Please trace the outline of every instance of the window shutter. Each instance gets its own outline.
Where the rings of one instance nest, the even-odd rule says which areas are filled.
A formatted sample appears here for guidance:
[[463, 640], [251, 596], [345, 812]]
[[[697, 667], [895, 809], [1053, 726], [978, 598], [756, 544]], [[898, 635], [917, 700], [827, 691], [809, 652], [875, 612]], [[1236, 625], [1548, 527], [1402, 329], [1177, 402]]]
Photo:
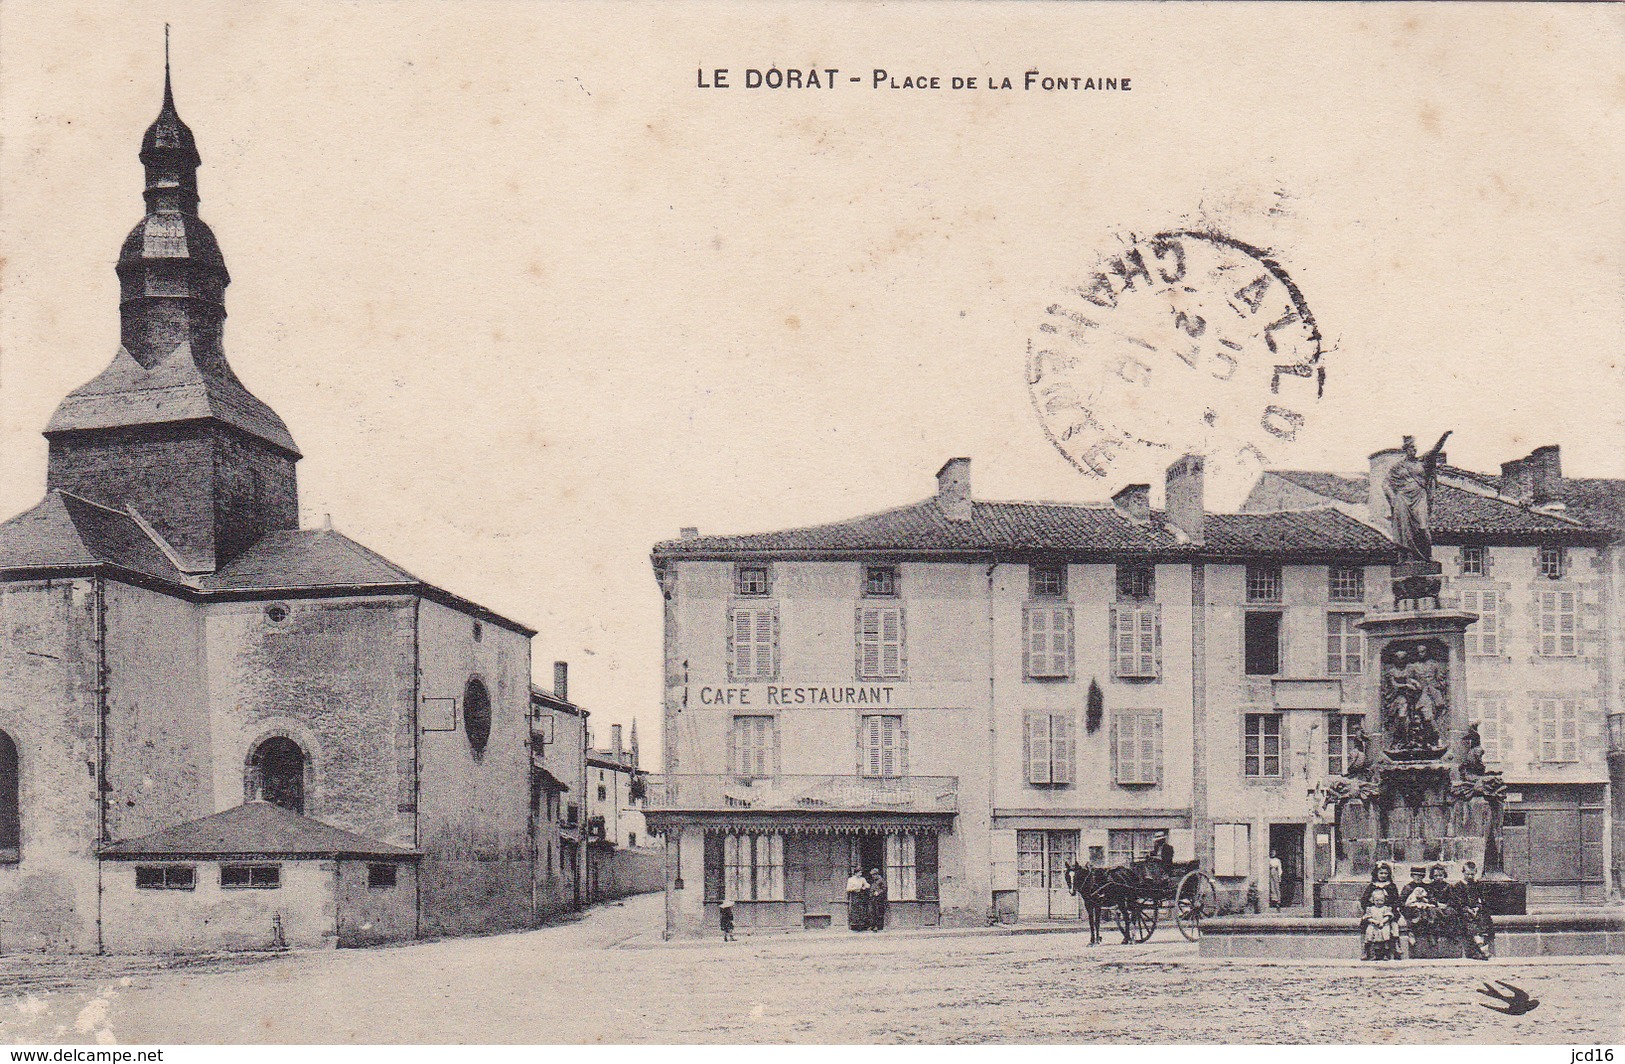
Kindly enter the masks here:
[[916, 894], [919, 901], [938, 901], [938, 841], [935, 832], [926, 831], [916, 836], [915, 857], [916, 881]]
[[1036, 782], [1033, 778], [1032, 767], [1032, 740], [1033, 718], [1029, 715], [1023, 717], [1022, 739], [1023, 743], [1022, 760], [1026, 770], [1029, 783]]
[[1064, 646], [1062, 652], [1063, 656], [1058, 658], [1057, 663], [1058, 674], [1069, 677], [1072, 675], [1075, 656], [1075, 642], [1074, 617], [1072, 608], [1068, 606], [1061, 609], [1064, 616]]
[[767, 730], [770, 746], [764, 744], [764, 748], [770, 752], [764, 756], [764, 775], [777, 776], [780, 771], [779, 767], [782, 763], [780, 745], [780, 733], [776, 717], [763, 717], [764, 727]]
[[727, 755], [729, 771], [736, 774], [740, 774], [740, 764], [738, 748], [738, 733], [741, 726], [739, 718], [735, 717], [732, 721], [727, 734]]
[[1074, 782], [1075, 746], [1075, 735], [1073, 718], [1068, 715], [1054, 715], [1049, 718], [1052, 735], [1052, 782], [1058, 784], [1070, 784]]
[[1030, 607], [1024, 609], [1022, 613], [1023, 631], [1023, 670], [1024, 676], [1030, 678], [1036, 675], [1038, 664], [1035, 660], [1034, 651], [1034, 635], [1033, 631], [1035, 620], [1034, 616], [1035, 610]]
[[765, 678], [771, 680], [776, 680], [779, 674], [780, 660], [780, 621], [778, 609], [766, 610], [770, 618], [770, 655]]
[[1036, 784], [1046, 784], [1051, 782], [1051, 758], [1049, 728], [1049, 721], [1047, 717], [1029, 715], [1025, 718], [1029, 752], [1029, 781]]
[[1124, 663], [1119, 635], [1122, 625], [1119, 616], [1119, 608], [1114, 605], [1109, 608], [1109, 628], [1108, 643], [1112, 666], [1111, 670], [1113, 676], [1124, 676]]
[[1124, 780], [1127, 767], [1126, 761], [1123, 755], [1122, 740], [1124, 728], [1124, 717], [1120, 712], [1112, 717], [1111, 734], [1111, 756], [1112, 776], [1113, 780], [1120, 783]]
[[900, 715], [895, 718], [895, 723], [897, 735], [897, 775], [905, 777], [909, 775], [908, 736], [906, 725], [906, 717]]
[[727, 641], [727, 658], [731, 681], [737, 680], [739, 676], [739, 648], [736, 636], [738, 621], [738, 610], [730, 610], [726, 641]]
[[1153, 664], [1151, 675], [1160, 680], [1162, 676], [1163, 642], [1162, 635], [1162, 623], [1160, 603], [1151, 605], [1154, 629]]
[[906, 617], [903, 609], [899, 607], [894, 610], [897, 620], [898, 662], [896, 677], [901, 678], [906, 677], [907, 671]]
[[1163, 768], [1164, 764], [1162, 716], [1160, 712], [1149, 718], [1153, 731], [1154, 782], [1159, 786], [1163, 784]]
[[855, 740], [856, 774], [861, 777], [867, 774], [868, 749], [867, 744], [867, 718], [859, 712], [855, 717], [856, 742]]

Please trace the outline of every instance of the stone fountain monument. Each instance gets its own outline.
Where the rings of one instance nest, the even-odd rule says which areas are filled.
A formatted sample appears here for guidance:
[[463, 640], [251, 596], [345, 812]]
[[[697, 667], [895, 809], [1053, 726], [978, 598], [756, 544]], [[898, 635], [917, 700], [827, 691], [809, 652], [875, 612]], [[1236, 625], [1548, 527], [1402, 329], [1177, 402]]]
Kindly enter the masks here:
[[1368, 616], [1361, 624], [1378, 677], [1369, 687], [1366, 733], [1351, 755], [1343, 776], [1333, 781], [1325, 802], [1336, 810], [1337, 856], [1334, 877], [1320, 886], [1321, 916], [1359, 916], [1359, 899], [1376, 862], [1390, 862], [1397, 882], [1403, 883], [1411, 866], [1443, 863], [1451, 880], [1459, 879], [1462, 864], [1471, 860], [1482, 872], [1483, 889], [1493, 913], [1523, 913], [1524, 884], [1514, 883], [1502, 870], [1501, 828], [1504, 785], [1499, 774], [1485, 769], [1476, 725], [1466, 714], [1465, 630], [1479, 618], [1473, 614], [1440, 606], [1441, 566], [1432, 559], [1430, 507], [1447, 432], [1430, 452], [1418, 456], [1412, 437], [1405, 437], [1403, 448], [1373, 456], [1372, 478], [1379, 477], [1399, 555], [1393, 568], [1391, 608]]

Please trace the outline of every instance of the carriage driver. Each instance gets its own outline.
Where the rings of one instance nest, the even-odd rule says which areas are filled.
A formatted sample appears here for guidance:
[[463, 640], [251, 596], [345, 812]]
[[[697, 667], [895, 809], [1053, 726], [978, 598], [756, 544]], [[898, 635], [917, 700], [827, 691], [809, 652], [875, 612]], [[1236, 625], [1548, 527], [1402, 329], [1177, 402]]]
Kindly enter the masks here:
[[1174, 869], [1174, 851], [1169, 839], [1167, 832], [1162, 832], [1157, 837], [1150, 854], [1150, 858], [1157, 863], [1163, 873], [1171, 877]]

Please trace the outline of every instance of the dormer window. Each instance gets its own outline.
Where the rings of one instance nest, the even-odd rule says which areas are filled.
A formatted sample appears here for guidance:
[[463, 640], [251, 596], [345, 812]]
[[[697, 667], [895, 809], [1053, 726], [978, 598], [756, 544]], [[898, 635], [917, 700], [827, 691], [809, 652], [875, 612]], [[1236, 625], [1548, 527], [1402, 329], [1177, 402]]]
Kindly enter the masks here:
[[894, 598], [898, 596], [898, 572], [896, 566], [882, 565], [865, 566], [864, 575], [863, 593], [865, 597], [877, 597]]
[[1539, 548], [1539, 563], [1541, 576], [1554, 580], [1562, 579], [1566, 574], [1566, 551], [1562, 546], [1546, 545]]

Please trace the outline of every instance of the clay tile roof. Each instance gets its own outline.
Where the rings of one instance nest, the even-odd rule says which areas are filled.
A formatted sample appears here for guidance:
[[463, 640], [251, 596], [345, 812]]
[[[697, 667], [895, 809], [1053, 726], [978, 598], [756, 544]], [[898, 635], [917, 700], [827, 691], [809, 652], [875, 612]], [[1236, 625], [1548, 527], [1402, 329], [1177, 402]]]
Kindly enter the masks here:
[[116, 859], [255, 856], [294, 858], [384, 858], [407, 859], [421, 856], [417, 851], [388, 844], [309, 818], [264, 801], [252, 801], [221, 813], [173, 826], [138, 838], [121, 841], [100, 848], [102, 856]]
[[106, 564], [177, 583], [184, 581], [183, 575], [138, 521], [125, 512], [110, 509], [62, 491], [52, 491], [38, 506], [0, 525], [0, 570], [75, 568]]
[[1205, 546], [1192, 546], [1168, 525], [1162, 512], [1153, 512], [1148, 523], [1134, 522], [1113, 505], [973, 501], [970, 521], [949, 521], [934, 498], [913, 505], [831, 524], [748, 535], [710, 535], [662, 542], [653, 549], [656, 557], [740, 553], [963, 552], [1051, 552], [1121, 556], [1134, 554], [1202, 556], [1217, 553], [1324, 553], [1332, 551], [1392, 554], [1392, 546], [1384, 537], [1344, 514], [1330, 509], [1276, 514], [1207, 515]]
[[[1472, 490], [1444, 479], [1440, 480], [1434, 495], [1431, 517], [1435, 535], [1449, 537], [1465, 535], [1574, 532], [1580, 530], [1575, 516], [1542, 512], [1502, 496], [1485, 494], [1497, 490], [1497, 482], [1486, 475], [1445, 467], [1444, 475], [1470, 481], [1481, 490]], [[1368, 500], [1366, 474], [1349, 475], [1304, 471], [1271, 470], [1271, 474], [1322, 496], [1342, 503], [1364, 505]], [[1564, 481], [1568, 484], [1590, 482]]]
[[200, 586], [209, 591], [244, 590], [292, 590], [335, 586], [419, 584], [417, 577], [335, 530], [334, 529], [271, 531], [218, 571], [201, 579]]
[[1598, 478], [1565, 478], [1562, 482], [1562, 500], [1566, 506], [1568, 515], [1595, 527], [1605, 528], [1617, 532], [1625, 532], [1625, 480]]

